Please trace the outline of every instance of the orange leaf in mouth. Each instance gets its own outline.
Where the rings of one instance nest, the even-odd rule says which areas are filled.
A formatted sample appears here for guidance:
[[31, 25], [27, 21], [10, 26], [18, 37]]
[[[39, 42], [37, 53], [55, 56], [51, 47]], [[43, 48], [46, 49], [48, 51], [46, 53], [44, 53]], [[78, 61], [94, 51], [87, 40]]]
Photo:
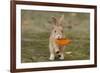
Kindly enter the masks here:
[[59, 39], [57, 39], [56, 42], [58, 45], [63, 46], [67, 45], [71, 43], [71, 40], [63, 38]]

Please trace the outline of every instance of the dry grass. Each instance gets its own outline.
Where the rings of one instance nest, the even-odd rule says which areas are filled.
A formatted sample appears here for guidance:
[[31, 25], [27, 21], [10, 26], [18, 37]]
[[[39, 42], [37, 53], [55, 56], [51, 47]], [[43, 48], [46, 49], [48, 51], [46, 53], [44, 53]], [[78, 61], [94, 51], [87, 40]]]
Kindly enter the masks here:
[[[21, 15], [22, 13], [22, 34], [21, 38], [22, 36], [21, 43], [22, 46], [21, 51], [21, 62], [41, 62], [50, 61], [48, 60], [49, 56], [49, 51], [48, 44], [49, 40], [48, 40], [52, 26], [52, 22], [51, 17], [53, 16], [60, 17], [63, 13], [64, 15], [65, 16], [63, 25], [64, 27], [64, 33], [66, 36], [66, 38], [68, 38], [72, 40], [72, 43], [70, 45], [66, 46], [64, 54], [65, 54], [65, 59], [63, 60], [84, 60], [89, 59], [90, 49], [89, 51], [90, 46], [90, 42], [89, 42], [90, 40], [89, 35], [90, 37], [89, 30], [90, 30], [89, 27], [90, 26], [89, 19], [90, 21], [89, 16], [89, 14], [87, 13], [68, 13], [54, 12], [50, 12], [36, 11], [32, 11], [22, 10]], [[55, 61], [59, 61], [57, 58]]]

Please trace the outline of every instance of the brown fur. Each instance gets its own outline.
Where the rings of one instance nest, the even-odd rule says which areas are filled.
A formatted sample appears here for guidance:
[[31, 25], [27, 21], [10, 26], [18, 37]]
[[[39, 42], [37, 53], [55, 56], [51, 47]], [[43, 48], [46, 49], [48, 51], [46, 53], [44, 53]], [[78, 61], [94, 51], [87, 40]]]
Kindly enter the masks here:
[[50, 35], [49, 42], [50, 58], [48, 59], [52, 60], [56, 59], [55, 58], [56, 53], [59, 57], [59, 59], [64, 59], [64, 55], [63, 54], [64, 48], [60, 46], [57, 44], [56, 44], [55, 40], [61, 38], [63, 38], [64, 37], [63, 32], [63, 28], [62, 23], [64, 22], [62, 22], [64, 18], [64, 15], [62, 15], [58, 20], [56, 17], [52, 17], [53, 21], [53, 28]]

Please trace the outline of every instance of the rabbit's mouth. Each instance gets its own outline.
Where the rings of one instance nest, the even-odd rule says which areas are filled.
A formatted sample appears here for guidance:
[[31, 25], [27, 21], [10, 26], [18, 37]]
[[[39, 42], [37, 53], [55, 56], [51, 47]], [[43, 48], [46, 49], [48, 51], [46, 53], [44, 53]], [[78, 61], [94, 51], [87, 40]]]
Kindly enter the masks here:
[[56, 39], [60, 39], [63, 38], [62, 35], [56, 35], [55, 37]]
[[63, 37], [58, 36], [57, 40], [58, 39], [61, 39]]

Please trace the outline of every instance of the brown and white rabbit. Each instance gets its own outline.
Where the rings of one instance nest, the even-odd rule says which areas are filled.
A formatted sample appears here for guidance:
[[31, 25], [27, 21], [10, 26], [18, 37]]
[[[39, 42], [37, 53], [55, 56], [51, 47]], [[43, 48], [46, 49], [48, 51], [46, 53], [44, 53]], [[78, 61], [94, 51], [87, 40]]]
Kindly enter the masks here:
[[49, 44], [50, 56], [49, 60], [54, 60], [56, 55], [60, 58], [59, 59], [63, 60], [64, 58], [64, 53], [63, 55], [64, 50], [64, 46], [60, 46], [54, 41], [57, 39], [64, 38], [63, 31], [63, 26], [62, 26], [64, 18], [64, 15], [62, 15], [59, 19], [55, 17], [52, 17], [53, 21], [53, 28], [50, 35], [49, 42]]

